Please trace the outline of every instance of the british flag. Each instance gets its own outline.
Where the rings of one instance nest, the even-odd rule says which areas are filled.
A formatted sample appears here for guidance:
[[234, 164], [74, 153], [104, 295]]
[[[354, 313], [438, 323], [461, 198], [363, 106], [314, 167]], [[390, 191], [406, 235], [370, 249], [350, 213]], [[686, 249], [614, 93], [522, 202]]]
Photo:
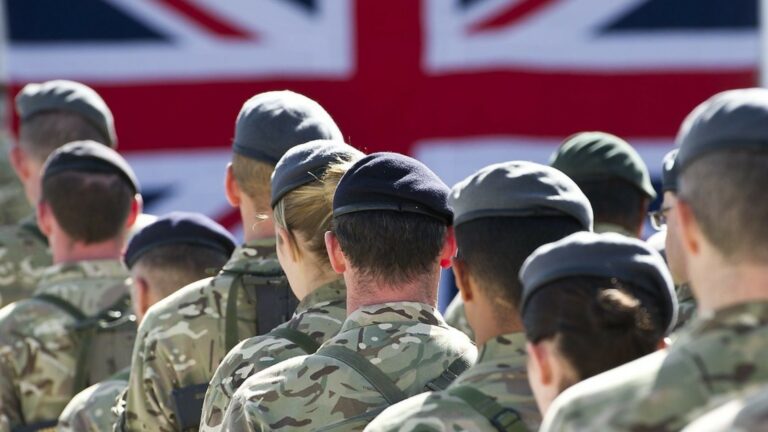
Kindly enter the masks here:
[[693, 106], [719, 90], [755, 85], [758, 57], [757, 0], [222, 0], [5, 0], [8, 25], [7, 66], [13, 92], [26, 82], [67, 77], [95, 86], [114, 110], [121, 147], [128, 155], [146, 188], [149, 212], [161, 213], [173, 209], [205, 211], [233, 227], [239, 221], [223, 199], [221, 180], [238, 108], [247, 97], [263, 90], [289, 88], [315, 98], [330, 111], [352, 144], [367, 151], [390, 150], [412, 153], [432, 166], [449, 183], [490, 162], [522, 158], [543, 161], [563, 137], [580, 130], [605, 130], [625, 137], [636, 145], [655, 171], [681, 120]]

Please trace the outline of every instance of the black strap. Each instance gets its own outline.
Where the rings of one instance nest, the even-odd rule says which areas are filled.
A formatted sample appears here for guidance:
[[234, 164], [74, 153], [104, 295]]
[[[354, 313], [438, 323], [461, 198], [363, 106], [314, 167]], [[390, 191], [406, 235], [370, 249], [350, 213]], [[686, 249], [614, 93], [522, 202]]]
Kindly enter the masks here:
[[440, 376], [429, 382], [425, 386], [427, 391], [438, 391], [446, 389], [457, 377], [472, 366], [474, 355], [470, 356], [470, 354], [465, 353], [452, 362], [442, 373]]
[[296, 345], [306, 353], [311, 354], [316, 352], [320, 346], [317, 342], [308, 335], [296, 329], [285, 327], [280, 327], [273, 329], [270, 333], [273, 336], [285, 339]]
[[71, 316], [78, 322], [85, 321], [88, 317], [78, 308], [67, 301], [57, 296], [50, 294], [46, 293], [42, 293], [34, 296], [33, 298], [53, 305], [65, 311]]
[[229, 289], [227, 301], [225, 323], [225, 349], [228, 353], [239, 341], [239, 334], [237, 318], [237, 300], [238, 292], [241, 286], [242, 273], [237, 273], [234, 277]]
[[451, 395], [457, 397], [462, 400], [473, 409], [488, 420], [498, 432], [529, 432], [528, 428], [523, 421], [519, 413], [515, 410], [501, 406], [495, 399], [472, 387], [465, 385], [461, 385], [446, 390]]
[[208, 383], [196, 384], [187, 386], [173, 390], [171, 395], [174, 402], [174, 411], [181, 431], [195, 431], [198, 429], [202, 413], [204, 399], [208, 387]]
[[46, 420], [30, 424], [17, 426], [11, 429], [11, 432], [51, 432], [55, 431], [58, 420]]
[[401, 390], [396, 385], [383, 371], [374, 365], [362, 355], [345, 347], [338, 345], [332, 345], [320, 348], [315, 354], [335, 359], [344, 363], [353, 369], [370, 383], [384, 398], [391, 405], [406, 399], [407, 395]]

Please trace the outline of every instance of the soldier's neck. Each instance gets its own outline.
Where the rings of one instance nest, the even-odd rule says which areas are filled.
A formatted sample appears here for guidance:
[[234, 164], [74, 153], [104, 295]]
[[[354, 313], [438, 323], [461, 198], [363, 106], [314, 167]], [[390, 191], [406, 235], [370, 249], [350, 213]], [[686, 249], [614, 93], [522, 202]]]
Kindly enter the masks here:
[[76, 242], [69, 239], [58, 239], [54, 237], [49, 238], [54, 265], [55, 264], [67, 263], [92, 260], [120, 259], [124, 243], [122, 234], [118, 239], [97, 243], [87, 244], [80, 242]]
[[691, 283], [694, 296], [698, 302], [698, 306], [701, 312], [710, 312], [720, 310], [735, 305], [753, 302], [768, 301], [768, 266], [760, 263], [746, 263], [742, 262], [737, 265], [724, 265], [710, 268], [706, 273], [698, 275], [691, 274]]
[[433, 277], [428, 275], [406, 283], [396, 284], [389, 284], [367, 277], [358, 275], [355, 271], [348, 271], [343, 274], [347, 288], [347, 315], [361, 307], [378, 304], [393, 302], [417, 302], [436, 307], [437, 301], [437, 289], [439, 274]]

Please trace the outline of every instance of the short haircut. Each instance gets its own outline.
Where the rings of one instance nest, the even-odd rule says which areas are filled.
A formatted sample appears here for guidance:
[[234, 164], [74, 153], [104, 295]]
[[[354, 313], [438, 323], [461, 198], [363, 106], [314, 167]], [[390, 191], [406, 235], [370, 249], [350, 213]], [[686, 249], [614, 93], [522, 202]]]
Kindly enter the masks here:
[[523, 320], [527, 338], [531, 343], [538, 343], [545, 339], [553, 339], [558, 350], [573, 367], [581, 380], [588, 378], [653, 352], [664, 334], [666, 324], [659, 308], [652, 298], [640, 298], [630, 293], [643, 290], [630, 290], [632, 285], [615, 279], [589, 276], [577, 276], [557, 280], [543, 286], [528, 300], [523, 316]]
[[730, 262], [746, 261], [751, 262], [768, 263], [768, 226], [765, 222], [768, 218], [768, 201], [764, 198], [766, 185], [768, 185], [768, 152], [740, 151], [710, 153], [693, 161], [681, 174], [678, 198], [689, 204], [705, 236]]
[[522, 293], [522, 286], [518, 275], [523, 263], [533, 251], [542, 245], [556, 241], [584, 229], [576, 219], [569, 216], [532, 216], [530, 217], [489, 217], [473, 220], [459, 225], [455, 228], [460, 260], [464, 262], [469, 272], [480, 284], [479, 289], [484, 290], [487, 296], [495, 301], [497, 321], [509, 320], [510, 313], [517, 315]]
[[633, 233], [641, 226], [647, 213], [649, 201], [640, 189], [628, 182], [620, 179], [609, 179], [607, 180], [581, 181], [576, 183], [587, 197], [592, 207], [596, 223], [609, 223], [617, 225]]
[[448, 228], [444, 222], [422, 214], [391, 211], [365, 211], [341, 215], [334, 218], [332, 224], [332, 230], [338, 239], [341, 248], [345, 256], [361, 277], [391, 285], [397, 285], [413, 281], [428, 273], [435, 266], [446, 239]]
[[37, 113], [21, 122], [19, 133], [19, 141], [22, 148], [36, 160], [42, 164], [53, 151], [67, 143], [75, 141], [90, 140], [105, 143], [107, 139], [98, 128], [94, 126], [82, 116], [73, 112], [61, 110], [51, 110]]
[[235, 179], [241, 191], [247, 195], [254, 203], [256, 212], [265, 213], [269, 212], [271, 208], [270, 204], [271, 200], [271, 177], [275, 167], [274, 165], [234, 153], [232, 161], [232, 171]]
[[44, 178], [42, 185], [42, 201], [47, 203], [60, 227], [74, 240], [88, 244], [106, 241], [123, 235], [134, 197], [134, 191], [123, 178], [116, 174], [102, 174], [66, 171]]
[[189, 284], [209, 276], [213, 276], [227, 261], [229, 257], [222, 251], [191, 244], [168, 244], [155, 247], [139, 257], [133, 267], [133, 271], [148, 279], [152, 289], [159, 298], [164, 298], [181, 288]]

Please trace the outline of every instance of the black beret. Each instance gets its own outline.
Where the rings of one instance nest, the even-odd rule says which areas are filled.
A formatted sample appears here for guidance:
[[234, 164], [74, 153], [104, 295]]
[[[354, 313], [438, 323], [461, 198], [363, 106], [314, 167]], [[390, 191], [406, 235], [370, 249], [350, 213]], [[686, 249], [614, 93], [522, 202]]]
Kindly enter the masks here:
[[333, 203], [333, 215], [338, 216], [356, 212], [386, 210], [424, 214], [451, 225], [453, 213], [448, 203], [449, 188], [438, 176], [422, 163], [410, 157], [395, 153], [382, 152], [372, 154], [357, 161], [341, 179], [335, 193]]
[[259, 94], [246, 101], [239, 114], [236, 123], [235, 137], [233, 143], [233, 151], [238, 154], [275, 165], [288, 149], [296, 145], [319, 139], [336, 140], [343, 140], [341, 132], [331, 117], [318, 103], [303, 95], [289, 91], [272, 91]]
[[67, 144], [55, 150], [48, 158], [43, 169], [43, 180], [62, 172], [71, 171], [93, 173], [118, 174], [137, 194], [141, 191], [135, 174], [125, 159], [113, 149], [94, 141], [76, 141]]
[[19, 117], [23, 122], [37, 113], [54, 110], [60, 110], [73, 112], [79, 114], [100, 131], [104, 138], [106, 144], [113, 148], [117, 148], [117, 141], [113, 116], [109, 108], [102, 98], [91, 88], [81, 83], [65, 80], [55, 80], [42, 83], [29, 83], [16, 95], [16, 107]]
[[218, 251], [228, 257], [232, 254], [236, 246], [234, 237], [222, 226], [206, 216], [199, 213], [183, 212], [173, 212], [158, 218], [157, 220], [143, 228], [131, 238], [123, 257], [125, 265], [130, 268], [138, 261], [141, 256], [158, 246], [164, 246], [174, 244], [185, 244], [207, 248]]
[[523, 285], [522, 310], [524, 311], [529, 300], [543, 286], [563, 278], [578, 276], [592, 276], [612, 278], [631, 284], [631, 289], [638, 289], [648, 296], [658, 299], [663, 306], [662, 312], [666, 325], [667, 333], [673, 329], [677, 321], [678, 305], [673, 282], [664, 260], [660, 255], [643, 241], [614, 233], [604, 233], [578, 232], [558, 241], [539, 247], [525, 261], [520, 271], [520, 279]]
[[676, 161], [678, 149], [674, 149], [665, 155], [662, 165], [662, 190], [665, 192], [669, 191], [677, 193], [678, 185], [679, 166]]
[[768, 90], [758, 88], [725, 91], [715, 95], [695, 108], [685, 119], [678, 134], [677, 141], [680, 148], [677, 159], [681, 172], [693, 161], [701, 156], [717, 151], [739, 150], [768, 151]]
[[273, 208], [284, 196], [293, 190], [319, 179], [323, 176], [327, 168], [333, 163], [345, 161], [349, 162], [364, 157], [363, 153], [351, 146], [341, 141], [317, 140], [293, 147], [286, 152], [277, 164], [273, 173], [271, 183], [271, 204]]

